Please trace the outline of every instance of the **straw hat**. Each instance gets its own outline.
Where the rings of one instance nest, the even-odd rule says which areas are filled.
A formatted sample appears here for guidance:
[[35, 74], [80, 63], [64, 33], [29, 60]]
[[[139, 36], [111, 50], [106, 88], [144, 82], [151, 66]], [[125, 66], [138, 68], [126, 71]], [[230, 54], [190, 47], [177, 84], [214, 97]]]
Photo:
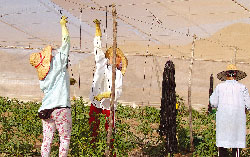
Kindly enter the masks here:
[[50, 69], [50, 64], [52, 56], [52, 47], [50, 46], [48, 46], [44, 48], [41, 52], [37, 53], [32, 53], [30, 56], [30, 64], [36, 68], [38, 73], [39, 80], [43, 80], [47, 75]]
[[[116, 55], [120, 57], [122, 61], [122, 70], [121, 71], [123, 75], [125, 74], [128, 63], [128, 61], [123, 52], [118, 48], [116, 50]], [[113, 57], [113, 47], [111, 47], [106, 51], [105, 56], [106, 58], [110, 58]]]
[[244, 72], [239, 70], [238, 71], [236, 65], [232, 64], [229, 64], [227, 67], [226, 71], [223, 71], [217, 74], [217, 78], [222, 81], [225, 81], [227, 76], [228, 75], [226, 75], [228, 71], [235, 71], [236, 73], [235, 81], [236, 79], [237, 81], [242, 79], [246, 77], [248, 75]]

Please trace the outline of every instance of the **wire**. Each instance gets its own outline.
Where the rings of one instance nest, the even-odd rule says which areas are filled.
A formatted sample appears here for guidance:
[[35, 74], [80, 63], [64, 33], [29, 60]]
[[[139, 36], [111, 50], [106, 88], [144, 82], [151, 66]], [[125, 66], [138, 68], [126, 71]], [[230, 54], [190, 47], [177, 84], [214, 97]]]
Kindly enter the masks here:
[[[197, 39], [202, 40], [203, 40], [216, 44], [220, 45], [222, 47], [226, 47], [231, 49], [238, 46], [233, 45], [227, 45], [218, 40], [219, 41], [216, 41], [200, 37], [197, 36]], [[189, 34], [178, 31], [174, 30], [175, 29], [171, 29], [161, 26], [163, 25], [154, 25], [156, 27], [163, 29], [168, 30], [175, 33], [185, 36], [189, 37], [193, 37]], [[126, 18], [131, 19], [135, 21], [141, 22], [141, 23], [150, 25], [150, 23], [144, 21], [129, 17], [130, 16], [121, 15], [123, 14], [118, 14], [118, 16], [121, 16]], [[155, 20], [159, 20], [158, 24], [160, 23], [161, 24], [161, 20], [158, 19], [160, 18], [158, 18], [151, 12], [154, 16], [157, 19]], [[142, 32], [148, 36], [149, 36], [149, 34], [142, 31], [140, 32]], [[121, 20], [127, 23], [125, 20]], [[154, 39], [157, 41], [160, 41], [156, 39]], [[131, 26], [132, 24], [129, 23]], [[241, 50], [243, 50], [242, 48]]]
[[[136, 29], [140, 32], [148, 36], [149, 36], [149, 34], [142, 30], [120, 17], [118, 16], [126, 17], [124, 18], [130, 19], [146, 24], [150, 25], [152, 24], [145, 22], [147, 21], [137, 20], [139, 19], [132, 18], [128, 16], [120, 14], [117, 14], [117, 18]], [[99, 7], [94, 7], [84, 4], [80, 3], [82, 4], [73, 1], [65, 0], [65, 2], [68, 2], [76, 5], [83, 6], [84, 6], [84, 9], [88, 9], [86, 8], [93, 10], [97, 10], [106, 12], [106, 6], [102, 6], [98, 4], [98, 3], [93, 0], [91, 0], [94, 4], [98, 6]], [[197, 39], [201, 40], [205, 40], [215, 44], [221, 45], [221, 47], [226, 47], [231, 49], [233, 46], [233, 48], [237, 46], [233, 45], [227, 45], [219, 41], [215, 41], [203, 38], [197, 36]], [[175, 33], [189, 37], [193, 37], [189, 34], [185, 33], [171, 29], [161, 26], [157, 25], [153, 25], [159, 28], [161, 28], [165, 30], [168, 30]], [[197, 24], [193, 22], [190, 22], [194, 24], [204, 32], [210, 35], [205, 29], [201, 27]], [[161, 3], [163, 5], [161, 2], [157, 1], [152, 3], [156, 4], [160, 4]], [[158, 39], [150, 37], [153, 39], [161, 43]], [[158, 24], [162, 22], [154, 15], [158, 20]], [[166, 1], [169, 2], [175, 2], [177, 1], [173, 1], [169, 0], [171, 1]], [[233, 12], [224, 12], [227, 13], [235, 13]], [[216, 14], [212, 12], [208, 14]], [[152, 4], [150, 3], [142, 3], [145, 4]], [[109, 11], [107, 12], [111, 14], [111, 12]], [[190, 1], [188, 0], [182, 0], [185, 1]], [[116, 5], [119, 6], [123, 6], [121, 5]], [[191, 14], [194, 15], [198, 15], [196, 14]], [[136, 4], [132, 4], [130, 5], [134, 5]], [[235, 0], [231, 0], [233, 1]], [[110, 5], [109, 7], [111, 7]], [[178, 14], [177, 16], [179, 16]], [[190, 21], [189, 19], [188, 21]]]
[[[135, 18], [130, 17], [125, 15], [120, 14], [116, 14], [118, 15], [118, 19], [136, 29], [140, 32], [146, 35], [151, 39], [149, 40], [154, 40], [156, 41], [164, 44], [164, 43], [157, 39], [152, 37], [152, 33], [151, 35], [148, 33], [142, 30], [136, 26], [129, 22], [123, 19], [124, 18], [131, 19], [135, 21], [136, 21], [156, 27], [171, 31], [184, 36], [191, 37], [189, 34], [185, 33], [172, 29], [167, 28], [162, 26], [162, 21], [150, 11], [148, 10], [147, 10], [156, 20], [158, 24], [159, 25], [152, 25], [152, 23], [148, 23], [145, 21], [139, 20]], [[232, 49], [236, 48], [243, 51], [248, 51], [237, 47], [234, 45], [229, 45], [225, 44], [219, 40], [217, 41], [212, 40], [199, 37], [197, 37], [198, 40], [202, 40], [210, 42], [216, 44], [221, 45], [219, 46]], [[66, 0], [64, 0], [70, 2], [77, 5], [82, 6], [89, 8], [90, 8], [93, 10], [97, 10], [104, 11], [106, 14], [106, 5], [105, 8], [100, 6], [99, 4], [92, 0], [91, 1], [95, 3], [95, 5], [99, 6], [99, 8], [92, 7], [84, 4], [76, 3], [78, 2], [73, 2]], [[37, 38], [41, 40], [42, 41], [47, 41], [31, 34], [15, 26], [4, 21], [0, 18], [0, 22], [2, 22], [13, 28], [18, 30], [34, 38]], [[58, 15], [61, 15], [56, 7], [56, 4], [52, 2], [53, 4], [54, 10], [48, 5], [44, 3], [40, 0], [37, 0], [43, 5], [50, 10], [51, 10]], [[186, 54], [172, 47], [170, 48], [181, 54]], [[93, 26], [86, 22], [86, 24], [92, 27], [94, 27]], [[92, 36], [90, 33], [85, 31], [88, 35]], [[78, 26], [73, 23], [72, 23], [74, 26], [78, 28]], [[231, 0], [237, 4], [238, 2]], [[110, 11], [107, 11], [107, 13], [110, 13]], [[158, 2], [156, 3], [161, 3], [159, 2]]]
[[[61, 16], [62, 16], [61, 12], [64, 11], [63, 7], [59, 6], [60, 5], [53, 3], [55, 2], [51, 2], [53, 6], [53, 9], [48, 5], [44, 3], [40, 0], [37, 0], [42, 4], [48, 9], [52, 11], [60, 17]], [[72, 22], [68, 23], [74, 26], [74, 27], [78, 28], [80, 27], [76, 24]], [[91, 34], [85, 30], [83, 29], [80, 30], [83, 31], [90, 36], [91, 36]], [[74, 17], [77, 17], [73, 15], [70, 13], [70, 12], [66, 12], [69, 14]], [[78, 17], [77, 16], [78, 20], [82, 20], [81, 19], [82, 18]], [[86, 24], [92, 27], [92, 26], [85, 22], [84, 23]], [[57, 5], [59, 8], [58, 10], [56, 7]], [[81, 10], [82, 9], [79, 9], [79, 13]], [[84, 21], [80, 21], [82, 22]]]
[[235, 0], [230, 0], [236, 4], [249, 13], [250, 13], [250, 10]]
[[47, 42], [47, 40], [41, 38], [33, 35], [25, 31], [20, 28], [17, 28], [19, 27], [12, 25], [14, 24], [9, 24], [9, 23], [4, 21], [0, 19], [0, 23], [1, 22], [19, 31], [33, 38], [36, 38], [42, 41]]

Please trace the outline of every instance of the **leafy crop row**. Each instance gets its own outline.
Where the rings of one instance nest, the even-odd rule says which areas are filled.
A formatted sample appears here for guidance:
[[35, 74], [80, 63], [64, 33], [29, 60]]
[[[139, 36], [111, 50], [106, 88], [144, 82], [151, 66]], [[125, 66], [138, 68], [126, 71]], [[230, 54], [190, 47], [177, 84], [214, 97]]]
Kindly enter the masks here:
[[[40, 156], [40, 149], [42, 141], [42, 124], [37, 115], [37, 110], [41, 104], [34, 102], [24, 102], [14, 99], [10, 100], [7, 98], [0, 97], [0, 156]], [[117, 109], [116, 114], [116, 127], [114, 137], [114, 146], [117, 156], [164, 156], [167, 154], [164, 150], [164, 142], [158, 134], [158, 130], [160, 119], [160, 115], [159, 110], [153, 107], [142, 107], [134, 108], [127, 106], [123, 106], [120, 104]], [[83, 100], [79, 98], [79, 100], [72, 101], [72, 111], [73, 127], [70, 148], [69, 156], [103, 156], [106, 148], [106, 134], [104, 126], [105, 120], [104, 116], [100, 116], [101, 123], [95, 147], [91, 143], [90, 129], [88, 124], [89, 112], [89, 108]], [[193, 133], [195, 149], [194, 156], [217, 156], [217, 148], [215, 145], [215, 114], [208, 115], [205, 111], [201, 112], [193, 111]], [[179, 106], [177, 118], [177, 126], [178, 154], [189, 154], [189, 135], [188, 114], [187, 109], [183, 104], [183, 100], [178, 97], [177, 99]], [[58, 156], [58, 151], [59, 141], [58, 134], [56, 134], [53, 142], [51, 156]], [[242, 153], [243, 156], [250, 156], [250, 149], [244, 149]], [[250, 137], [248, 134], [247, 138], [248, 148], [250, 145]], [[248, 122], [246, 127], [250, 128], [250, 123]]]

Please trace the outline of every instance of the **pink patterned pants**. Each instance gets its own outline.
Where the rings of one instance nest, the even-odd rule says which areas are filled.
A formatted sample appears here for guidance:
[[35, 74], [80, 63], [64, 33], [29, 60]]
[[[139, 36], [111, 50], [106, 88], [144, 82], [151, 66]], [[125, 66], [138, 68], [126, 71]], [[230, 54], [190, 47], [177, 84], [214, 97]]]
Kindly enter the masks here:
[[59, 157], [67, 157], [69, 147], [70, 143], [71, 132], [72, 128], [72, 124], [71, 109], [67, 108], [60, 108], [62, 109], [57, 109], [53, 111], [50, 118], [46, 120], [42, 120], [43, 126], [43, 142], [41, 148], [41, 156], [44, 157], [48, 157], [50, 156], [51, 146], [52, 141], [55, 130], [57, 129], [59, 134], [60, 140]]

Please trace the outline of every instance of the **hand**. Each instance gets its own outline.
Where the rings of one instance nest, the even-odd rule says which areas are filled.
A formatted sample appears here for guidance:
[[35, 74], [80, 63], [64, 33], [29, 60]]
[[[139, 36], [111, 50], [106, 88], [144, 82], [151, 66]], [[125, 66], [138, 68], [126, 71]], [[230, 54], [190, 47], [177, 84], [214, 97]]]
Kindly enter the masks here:
[[67, 17], [63, 16], [62, 15], [60, 22], [61, 25], [67, 25], [65, 24], [69, 21], [67, 21]]
[[100, 25], [100, 21], [97, 19], [96, 18], [93, 22], [98, 25]]
[[100, 25], [100, 21], [96, 19], [97, 20], [92, 21], [96, 24], [96, 31], [95, 36], [102, 36]]
[[99, 101], [100, 101], [104, 98], [110, 98], [111, 96], [111, 92], [106, 92], [99, 94], [93, 98], [95, 99]]
[[93, 98], [97, 100], [97, 101], [101, 101], [103, 98], [102, 94], [99, 94]]

